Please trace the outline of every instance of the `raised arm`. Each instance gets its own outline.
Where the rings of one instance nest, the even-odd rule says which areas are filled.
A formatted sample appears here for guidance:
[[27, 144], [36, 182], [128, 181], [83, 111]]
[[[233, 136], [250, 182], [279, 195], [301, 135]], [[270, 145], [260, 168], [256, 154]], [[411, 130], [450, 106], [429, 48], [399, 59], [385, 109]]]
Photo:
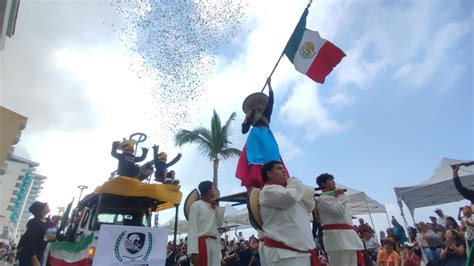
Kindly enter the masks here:
[[267, 79], [267, 83], [269, 88], [269, 99], [264, 112], [263, 114], [270, 122], [270, 120], [272, 113], [274, 101], [274, 97], [273, 92], [271, 85], [271, 80], [269, 79], [271, 78]]
[[260, 205], [278, 209], [286, 209], [290, 207], [302, 199], [303, 195], [303, 186], [300, 180], [294, 177], [288, 179], [286, 188], [281, 186], [275, 185], [271, 185], [266, 187], [262, 190], [261, 195], [259, 201]]
[[167, 167], [169, 167], [173, 165], [179, 161], [181, 159], [182, 155], [181, 153], [177, 153], [179, 154], [171, 161], [167, 164]]
[[454, 184], [458, 192], [465, 198], [471, 201], [472, 202], [474, 202], [474, 191], [466, 188], [466, 187], [463, 186], [460, 180], [458, 172], [460, 167], [460, 165], [454, 165], [452, 166], [453, 170], [453, 178]]
[[146, 148], [142, 148], [142, 155], [140, 157], [136, 157], [135, 160], [135, 162], [140, 162], [144, 160], [145, 159], [146, 159], [148, 151], [148, 149]]
[[119, 153], [117, 153], [117, 149], [119, 144], [119, 141], [114, 141], [112, 144], [112, 146], [111, 155], [115, 158], [119, 159], [120, 157]]
[[346, 211], [346, 206], [347, 200], [346, 196], [342, 194], [337, 197], [331, 197], [319, 198], [318, 201], [318, 205], [320, 212], [325, 211], [323, 212], [327, 213], [332, 216], [337, 217], [342, 217], [345, 215]]

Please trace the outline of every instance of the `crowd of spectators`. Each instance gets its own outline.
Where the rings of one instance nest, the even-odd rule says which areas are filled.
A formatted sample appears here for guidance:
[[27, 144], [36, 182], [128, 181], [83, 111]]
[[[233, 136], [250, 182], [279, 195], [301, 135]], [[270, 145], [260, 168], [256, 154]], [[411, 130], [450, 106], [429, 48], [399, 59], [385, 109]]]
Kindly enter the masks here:
[[375, 233], [373, 229], [361, 219], [358, 220], [360, 224], [355, 228], [363, 240], [366, 256], [372, 260], [365, 265], [390, 266], [419, 266], [421, 261], [424, 260], [428, 266], [435, 265], [457, 266], [466, 265], [467, 255], [471, 247], [474, 236], [474, 218], [470, 206], [466, 206], [459, 209], [458, 219], [459, 223], [453, 217], [445, 216], [442, 210], [438, 209], [434, 210], [438, 217], [430, 216], [430, 222], [420, 222], [408, 228], [408, 236], [403, 226], [392, 216], [392, 226], [385, 231], [380, 231], [380, 242], [375, 241]]
[[[241, 231], [230, 241], [229, 237], [221, 238], [221, 250], [222, 256], [221, 265], [232, 266], [260, 266], [260, 256], [258, 251], [259, 239], [252, 235], [247, 241], [243, 236]], [[167, 250], [167, 255], [166, 266], [190, 266], [190, 259], [187, 253], [186, 246], [187, 238], [181, 240], [175, 245], [171, 242], [168, 243]]]

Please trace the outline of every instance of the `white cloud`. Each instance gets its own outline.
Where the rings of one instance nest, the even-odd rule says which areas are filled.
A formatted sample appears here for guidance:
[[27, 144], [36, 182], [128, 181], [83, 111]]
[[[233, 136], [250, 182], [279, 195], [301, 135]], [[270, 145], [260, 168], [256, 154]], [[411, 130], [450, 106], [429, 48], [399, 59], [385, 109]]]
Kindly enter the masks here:
[[293, 89], [293, 91], [287, 102], [282, 105], [281, 112], [281, 117], [291, 126], [304, 127], [306, 130], [305, 134], [307, 138], [313, 139], [318, 136], [324, 134], [332, 134], [341, 132], [347, 128], [347, 126], [339, 123], [331, 117], [328, 110], [323, 106], [318, 94], [317, 90], [311, 88], [312, 81], [305, 81], [296, 85]]
[[289, 161], [301, 155], [303, 152], [301, 148], [297, 146], [295, 142], [293, 141], [287, 136], [279, 132], [273, 132], [276, 140], [279, 146], [281, 156], [286, 160], [284, 161]]
[[449, 23], [442, 27], [433, 38], [431, 44], [426, 47], [426, 50], [420, 61], [410, 62], [403, 65], [393, 74], [392, 79], [402, 80], [402, 83], [408, 84], [419, 88], [434, 77], [436, 73], [442, 74], [440, 73], [450, 72], [454, 76], [459, 76], [459, 73], [463, 71], [463, 68], [460, 64], [449, 59], [451, 53], [453, 48], [460, 40], [466, 34], [472, 29], [472, 25], [468, 20], [463, 22], [455, 22]]
[[338, 91], [335, 93], [323, 102], [331, 105], [331, 107], [339, 108], [351, 106], [354, 103], [355, 99], [349, 95], [348, 95], [346, 91]]

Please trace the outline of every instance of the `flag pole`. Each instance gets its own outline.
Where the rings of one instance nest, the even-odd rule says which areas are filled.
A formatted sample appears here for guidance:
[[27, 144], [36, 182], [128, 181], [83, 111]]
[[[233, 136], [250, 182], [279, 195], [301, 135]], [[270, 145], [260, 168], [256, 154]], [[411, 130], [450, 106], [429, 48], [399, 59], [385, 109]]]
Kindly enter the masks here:
[[[267, 79], [272, 77], [272, 76], [278, 65], [282, 57], [283, 57], [286, 46], [285, 44], [285, 47], [282, 52], [275, 65], [273, 69]], [[309, 8], [311, 5], [313, 0], [309, 0], [309, 2], [306, 8], [305, 9], [305, 10]], [[267, 86], [267, 82], [266, 81], [261, 91], [262, 94], [263, 92], [264, 91], [266, 86]], [[290, 37], [291, 38], [292, 34]], [[304, 12], [303, 13], [304, 15]]]

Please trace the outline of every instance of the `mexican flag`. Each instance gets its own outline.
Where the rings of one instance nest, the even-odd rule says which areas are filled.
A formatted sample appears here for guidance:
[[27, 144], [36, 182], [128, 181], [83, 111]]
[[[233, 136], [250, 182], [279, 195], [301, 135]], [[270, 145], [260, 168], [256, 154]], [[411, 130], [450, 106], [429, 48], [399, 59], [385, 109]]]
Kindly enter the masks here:
[[54, 242], [47, 246], [50, 249], [45, 251], [49, 254], [47, 258], [47, 263], [52, 266], [90, 266], [91, 264], [89, 257], [89, 251], [90, 245], [94, 238], [94, 234], [90, 234], [89, 236], [79, 242], [75, 243], [68, 242], [66, 241]]
[[313, 31], [306, 29], [306, 18], [308, 14], [308, 8], [306, 8], [285, 48], [284, 53], [293, 64], [298, 71], [306, 75], [318, 83], [324, 83], [326, 77], [341, 60], [345, 55], [343, 51], [327, 40], [322, 38], [317, 31]]

